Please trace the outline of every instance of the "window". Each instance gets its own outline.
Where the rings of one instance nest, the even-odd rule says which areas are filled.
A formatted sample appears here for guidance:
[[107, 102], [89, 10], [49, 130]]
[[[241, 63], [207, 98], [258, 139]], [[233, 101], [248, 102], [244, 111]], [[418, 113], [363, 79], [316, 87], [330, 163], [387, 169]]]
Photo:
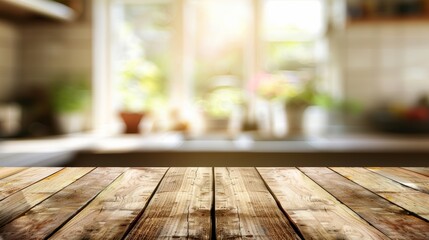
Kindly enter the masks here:
[[295, 0], [265, 0], [263, 7], [263, 28], [264, 56], [265, 62], [264, 67], [266, 71], [271, 72], [290, 70], [301, 70], [314, 71], [317, 67], [318, 63], [317, 49], [323, 36], [324, 26], [323, 6], [322, 1], [310, 0], [303, 1]]
[[170, 68], [171, 63], [170, 59], [171, 45], [171, 24], [173, 20], [171, 16], [171, 1], [133, 1], [129, 2], [121, 1], [114, 1], [112, 5], [112, 50], [113, 54], [112, 63], [114, 94], [114, 107], [124, 109], [128, 111], [136, 111], [144, 109], [158, 107], [166, 103], [168, 79], [171, 73]]
[[[324, 59], [323, 33], [325, 29], [324, 1], [320, 0], [143, 0], [112, 0], [106, 1], [98, 0], [106, 3], [107, 15], [110, 25], [106, 26], [107, 35], [110, 40], [107, 44], [111, 51], [107, 57], [110, 72], [107, 85], [112, 97], [106, 109], [113, 115], [120, 108], [138, 109], [143, 108], [162, 109], [166, 111], [172, 107], [179, 108], [184, 116], [191, 117], [198, 112], [205, 112], [217, 116], [226, 116], [234, 112], [234, 106], [244, 98], [252, 95], [252, 82], [259, 73], [276, 73], [293, 72], [303, 76], [312, 77], [319, 75]], [[132, 81], [125, 83], [124, 79], [135, 79], [145, 78], [141, 86], [136, 86]], [[132, 92], [139, 88], [145, 89], [146, 93]], [[126, 97], [142, 100], [134, 102]]]
[[206, 90], [212, 88], [217, 76], [234, 76], [237, 80], [236, 84], [242, 86], [244, 80], [247, 76], [246, 67], [246, 54], [248, 51], [247, 43], [249, 34], [251, 11], [248, 0], [229, 0], [207, 1], [192, 0], [187, 1], [188, 15], [185, 25], [185, 39], [190, 42], [187, 53], [191, 59], [190, 66], [192, 70], [192, 86], [195, 98], [200, 98]]

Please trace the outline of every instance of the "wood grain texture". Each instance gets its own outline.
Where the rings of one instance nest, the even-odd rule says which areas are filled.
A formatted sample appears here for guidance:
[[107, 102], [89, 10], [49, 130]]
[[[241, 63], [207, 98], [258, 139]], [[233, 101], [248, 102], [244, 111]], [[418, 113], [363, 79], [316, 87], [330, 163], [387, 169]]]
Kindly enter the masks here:
[[210, 239], [211, 235], [211, 217], [210, 212], [212, 205], [213, 192], [212, 189], [213, 183], [212, 168], [170, 168], [148, 206], [142, 216], [128, 235], [127, 239]]
[[425, 193], [429, 193], [429, 177], [428, 177], [424, 175], [400, 168], [367, 168], [370, 170], [390, 179], [400, 183], [406, 186]]
[[275, 197], [280, 202], [281, 206], [289, 215], [292, 221], [297, 225], [305, 239], [390, 239], [373, 227], [346, 206], [342, 204], [334, 197], [327, 192], [296, 168], [258, 168], [258, 170]]
[[305, 174], [344, 204], [346, 205], [373, 226], [392, 239], [419, 239], [423, 240], [429, 239], [429, 223], [426, 221], [410, 214], [403, 209], [372, 192], [347, 179], [330, 169], [324, 168], [299, 168]]
[[17, 192], [42, 179], [62, 169], [60, 168], [28, 168], [28, 169], [8, 177], [0, 180], [0, 200], [2, 200], [10, 195]]
[[1, 228], [0, 229], [0, 239], [24, 239], [28, 240], [33, 239], [44, 239], [54, 232], [58, 228], [82, 208], [121, 174], [127, 169], [124, 168], [98, 168], [79, 179], [30, 210], [23, 215]]
[[77, 169], [73, 168], [66, 168], [53, 174], [10, 196], [0, 201], [0, 227], [11, 221], [46, 199], [83, 176], [94, 169], [92, 168], [81, 168]]
[[429, 195], [405, 186], [398, 183], [392, 180], [363, 168], [333, 168], [333, 170], [356, 183], [369, 190], [376, 193], [397, 205], [426, 219], [429, 220]]
[[215, 203], [216, 225], [216, 234], [219, 239], [300, 239], [299, 235], [295, 232], [289, 221], [278, 207], [275, 200], [268, 190], [257, 172], [255, 168], [215, 168]]
[[166, 172], [167, 168], [143, 168], [141, 169], [130, 169], [126, 171], [103, 191], [97, 197], [53, 235], [50, 239], [121, 239], [130, 225], [145, 207], [150, 197]]
[[0, 167], [0, 179], [1, 179], [5, 178], [22, 171], [26, 169], [27, 168], [19, 167]]
[[4, 190], [9, 191], [7, 196], [0, 201], [0, 239], [181, 239], [209, 239], [216, 234], [218, 239], [299, 239], [300, 235], [307, 239], [411, 239], [429, 239], [429, 221], [424, 219], [429, 204], [427, 191], [428, 177], [421, 173], [424, 168], [257, 168], [193, 168], [138, 168], [134, 169], [118, 168], [27, 168], [0, 168]]
[[407, 170], [415, 172], [429, 177], [429, 168], [427, 167], [423, 168], [413, 167], [406, 167], [403, 169], [407, 169]]

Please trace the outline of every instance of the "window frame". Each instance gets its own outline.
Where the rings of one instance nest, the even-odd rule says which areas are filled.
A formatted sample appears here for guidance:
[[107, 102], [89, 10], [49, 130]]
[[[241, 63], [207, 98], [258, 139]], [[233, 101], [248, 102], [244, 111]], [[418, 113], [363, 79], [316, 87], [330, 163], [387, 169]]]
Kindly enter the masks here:
[[[113, 52], [111, 38], [111, 4], [118, 1], [128, 3], [132, 3], [168, 1], [171, 0], [93, 0], [93, 46], [94, 50], [93, 65], [93, 129], [103, 133], [110, 133], [117, 132], [121, 124], [117, 119], [117, 112], [112, 101], [113, 87], [112, 56]], [[184, 32], [187, 13], [188, 9], [185, 3], [189, 0], [172, 0], [173, 8], [173, 22], [171, 38], [172, 42], [171, 49], [172, 49], [171, 72], [169, 75], [168, 87], [169, 107], [178, 108], [181, 110], [190, 109], [193, 104], [192, 98], [193, 94], [192, 89], [192, 79], [191, 58], [185, 54], [191, 47], [187, 41]], [[250, 30], [250, 38], [248, 39], [247, 54], [248, 61], [246, 62], [247, 74], [247, 79], [264, 71], [265, 56], [264, 51], [263, 26], [263, 0], [249, 0], [253, 26]], [[337, 95], [341, 95], [340, 74], [337, 68], [332, 67], [332, 63], [337, 64], [339, 57], [326, 56], [322, 64], [322, 75], [325, 77], [330, 77], [335, 80], [329, 81], [325, 84], [333, 89]], [[324, 17], [328, 26], [332, 20], [330, 14], [333, 8], [338, 9], [338, 5], [341, 0], [336, 0], [324, 1], [320, 0], [324, 6]], [[318, 43], [329, 49], [332, 47], [330, 35], [319, 38]], [[250, 92], [250, 97], [255, 93]]]

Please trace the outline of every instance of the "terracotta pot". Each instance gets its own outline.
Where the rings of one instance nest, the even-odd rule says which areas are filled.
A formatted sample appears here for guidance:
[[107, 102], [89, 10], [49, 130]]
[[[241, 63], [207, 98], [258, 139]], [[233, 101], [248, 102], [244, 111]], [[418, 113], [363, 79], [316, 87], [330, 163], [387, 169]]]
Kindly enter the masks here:
[[125, 126], [124, 133], [131, 134], [141, 133], [140, 132], [140, 128], [139, 128], [141, 120], [144, 118], [144, 113], [123, 112], [122, 113], [121, 111], [120, 116], [123, 121]]

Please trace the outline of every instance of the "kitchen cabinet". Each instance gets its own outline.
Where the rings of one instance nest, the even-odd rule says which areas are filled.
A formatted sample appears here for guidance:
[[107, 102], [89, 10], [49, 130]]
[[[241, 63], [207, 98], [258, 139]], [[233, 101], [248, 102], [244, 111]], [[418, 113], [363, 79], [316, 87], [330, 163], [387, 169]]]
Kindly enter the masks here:
[[77, 16], [75, 10], [68, 6], [60, 2], [49, 0], [0, 0], [0, 16], [4, 16], [8, 18], [17, 19], [27, 19], [36, 16], [40, 17], [40, 16], [59, 21], [69, 22], [74, 20]]
[[348, 22], [353, 24], [358, 23], [391, 23], [412, 22], [429, 21], [429, 0], [400, 0], [384, 1], [362, 0], [351, 0], [347, 2], [347, 10]]

